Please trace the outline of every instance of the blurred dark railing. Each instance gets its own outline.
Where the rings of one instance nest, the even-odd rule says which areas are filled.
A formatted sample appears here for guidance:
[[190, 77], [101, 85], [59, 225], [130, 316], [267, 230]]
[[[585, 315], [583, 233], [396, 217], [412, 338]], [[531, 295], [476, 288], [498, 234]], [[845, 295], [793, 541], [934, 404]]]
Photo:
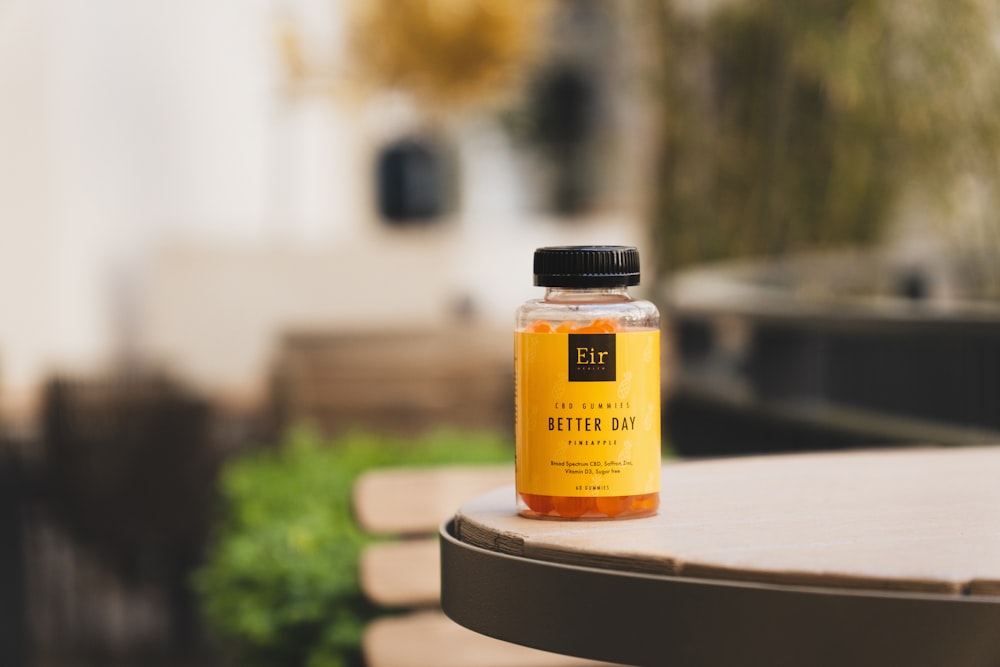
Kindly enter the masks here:
[[1000, 441], [1000, 308], [990, 303], [936, 303], [909, 291], [900, 294], [864, 292], [862, 282], [893, 284], [876, 276], [883, 268], [874, 257], [830, 256], [786, 264], [732, 265], [702, 270], [678, 281], [670, 295], [668, 311], [676, 340], [677, 378], [665, 402], [665, 432], [682, 454], [709, 455], [853, 447], [899, 443], [956, 444]]
[[30, 490], [22, 465], [14, 447], [5, 440], [0, 440], [0, 660], [3, 664], [18, 667], [25, 665], [28, 657], [28, 626], [25, 611], [27, 606], [26, 591], [26, 551], [24, 542], [26, 505]]
[[8, 450], [34, 453], [32, 457], [0, 459], [0, 559], [4, 594], [0, 603], [2, 664], [173, 664], [201, 664], [208, 655], [188, 578], [201, 557], [211, 519], [219, 448], [210, 439], [211, 412], [205, 400], [161, 374], [79, 379], [55, 378], [44, 390], [41, 429], [34, 442], [22, 442]]

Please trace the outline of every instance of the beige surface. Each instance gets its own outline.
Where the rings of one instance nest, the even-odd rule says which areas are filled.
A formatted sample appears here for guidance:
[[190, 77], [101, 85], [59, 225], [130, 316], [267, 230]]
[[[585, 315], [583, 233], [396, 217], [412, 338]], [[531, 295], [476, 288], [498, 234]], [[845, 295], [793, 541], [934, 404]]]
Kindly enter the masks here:
[[363, 530], [378, 534], [433, 534], [440, 523], [450, 517], [458, 506], [469, 499], [491, 489], [514, 482], [514, 467], [511, 463], [490, 465], [442, 466], [419, 468], [377, 469], [364, 474], [356, 482], [353, 491], [354, 512]]
[[921, 448], [896, 450], [753, 457], [669, 464], [663, 467], [661, 509], [656, 517], [616, 522], [568, 522], [529, 520], [516, 516], [511, 486], [478, 497], [462, 506], [455, 519], [460, 540], [500, 552], [558, 562], [684, 576], [811, 585], [928, 591], [956, 594], [1000, 595], [1000, 446], [946, 449]]
[[375, 621], [367, 627], [362, 641], [367, 667], [510, 667], [514, 665], [521, 667], [589, 667], [609, 664], [546, 652], [491, 638], [458, 625], [438, 611], [423, 611], [404, 616], [383, 618]]
[[438, 603], [440, 596], [440, 553], [437, 538], [426, 538], [376, 544], [366, 547], [361, 556], [359, 566], [359, 575], [362, 592], [372, 601], [381, 606], [390, 607], [411, 607], [432, 605]]

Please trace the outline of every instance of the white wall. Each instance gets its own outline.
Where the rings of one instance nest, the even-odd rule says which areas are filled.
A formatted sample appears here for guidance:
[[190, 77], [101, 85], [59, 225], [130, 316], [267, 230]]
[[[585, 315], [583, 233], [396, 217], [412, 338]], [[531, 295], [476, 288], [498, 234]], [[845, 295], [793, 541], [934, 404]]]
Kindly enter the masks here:
[[[114, 337], [116, 300], [123, 291], [113, 284], [138, 277], [153, 245], [163, 237], [176, 235], [230, 238], [258, 238], [279, 230], [267, 208], [275, 102], [276, 65], [270, 4], [262, 0], [179, 0], [135, 3], [128, 0], [11, 0], [0, 5], [0, 312], [0, 379], [8, 397], [29, 389], [52, 367], [88, 367], [107, 359]], [[295, 233], [297, 219], [281, 222]]]
[[0, 6], [0, 235], [0, 372], [6, 377], [22, 382], [36, 369], [39, 360], [55, 339], [55, 257], [52, 249], [56, 242], [55, 205], [51, 197], [55, 184], [54, 138], [50, 129], [54, 123], [53, 95], [48, 75], [52, 68], [51, 37], [45, 27], [43, 5], [29, 2], [13, 2]]
[[376, 221], [370, 175], [376, 143], [392, 132], [392, 97], [361, 103], [321, 94], [292, 97], [282, 94], [276, 15], [302, 22], [309, 57], [335, 67], [344, 43], [343, 3], [326, 0], [290, 0], [280, 5], [264, 0], [6, 0], [0, 7], [0, 397], [9, 406], [27, 404], [43, 375], [54, 370], [92, 370], [108, 366], [126, 338], [144, 356], [162, 361], [208, 389], [241, 393], [259, 387], [276, 334], [295, 326], [389, 326], [433, 320], [447, 314], [460, 296], [471, 296], [486, 324], [505, 328], [517, 303], [538, 293], [531, 286], [531, 251], [539, 245], [596, 242], [642, 243], [642, 226], [615, 202], [589, 222], [569, 224], [533, 216], [522, 169], [506, 139], [490, 122], [472, 121], [453, 127], [462, 166], [462, 206], [453, 219], [434, 229], [394, 232]]

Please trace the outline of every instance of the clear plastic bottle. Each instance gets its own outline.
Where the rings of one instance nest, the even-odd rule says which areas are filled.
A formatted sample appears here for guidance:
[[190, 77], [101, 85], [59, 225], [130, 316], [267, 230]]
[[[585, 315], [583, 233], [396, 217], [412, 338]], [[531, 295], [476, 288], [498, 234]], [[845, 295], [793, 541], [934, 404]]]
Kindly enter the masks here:
[[660, 463], [660, 315], [654, 303], [631, 298], [628, 288], [640, 282], [638, 249], [620, 246], [570, 246], [537, 249], [534, 256], [535, 285], [546, 287], [545, 297], [526, 302], [517, 310], [515, 335], [516, 479], [518, 512], [527, 517], [554, 519], [607, 519], [630, 518], [655, 514], [659, 505]]

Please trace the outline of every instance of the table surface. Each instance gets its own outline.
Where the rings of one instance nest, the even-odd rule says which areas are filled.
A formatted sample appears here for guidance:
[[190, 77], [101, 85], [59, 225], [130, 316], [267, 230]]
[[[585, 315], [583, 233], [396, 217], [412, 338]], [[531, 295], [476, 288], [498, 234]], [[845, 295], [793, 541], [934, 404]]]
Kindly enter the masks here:
[[[713, 600], [704, 622], [721, 623], [721, 636], [759, 625], [756, 636], [745, 639], [774, 664], [783, 664], [776, 648], [794, 645], [788, 665], [800, 661], [813, 645], [831, 642], [817, 619], [864, 640], [855, 654], [843, 648], [808, 657], [814, 665], [826, 660], [905, 660], [913, 664], [935, 664], [937, 658], [956, 664], [1000, 664], [1000, 446], [951, 448], [924, 448], [762, 456], [664, 464], [660, 512], [654, 517], [630, 520], [582, 522], [534, 520], [516, 516], [512, 485], [473, 499], [459, 509], [447, 534], [442, 534], [442, 600], [447, 613], [476, 630], [521, 643], [606, 660], [646, 664], [652, 654], [635, 648], [618, 650], [622, 639], [604, 642], [588, 636], [581, 645], [580, 634], [599, 634], [602, 626], [579, 620], [556, 638], [521, 627], [503, 614], [539, 604], [557, 616], [576, 605], [628, 605], [637, 596], [653, 616], [670, 617], [669, 602], [686, 599], [690, 610]], [[764, 642], [771, 611], [796, 628], [797, 639], [789, 645], [788, 633]], [[714, 650], [707, 636], [676, 655], [697, 664]], [[469, 583], [463, 558], [494, 580], [491, 584]], [[699, 634], [696, 620], [683, 616], [673, 620], [685, 629], [677, 641]], [[631, 639], [657, 645], [663, 635], [654, 624]], [[465, 611], [471, 597], [481, 606], [493, 604], [491, 596], [502, 598], [492, 612]], [[937, 643], [930, 651], [912, 634], [924, 626]], [[564, 590], [544, 590], [550, 583], [571, 575]], [[719, 604], [730, 610], [732, 628], [720, 621]], [[626, 597], [620, 582], [645, 581]], [[909, 648], [893, 646], [893, 631], [906, 638]], [[506, 569], [516, 566], [524, 570], [511, 581]], [[870, 636], [866, 623], [882, 629]], [[630, 625], [624, 624], [615, 631], [628, 634]], [[877, 644], [889, 652], [870, 651]]]

